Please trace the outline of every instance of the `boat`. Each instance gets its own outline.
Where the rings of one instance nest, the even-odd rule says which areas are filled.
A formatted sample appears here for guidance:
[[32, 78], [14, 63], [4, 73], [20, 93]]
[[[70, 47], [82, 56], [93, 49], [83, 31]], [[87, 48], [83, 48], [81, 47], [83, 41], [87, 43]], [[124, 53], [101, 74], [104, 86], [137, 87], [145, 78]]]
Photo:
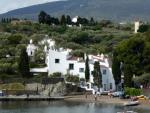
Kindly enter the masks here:
[[136, 113], [138, 112], [130, 111], [123, 112], [125, 111], [121, 112], [116, 112], [119, 113]]
[[139, 105], [139, 101], [131, 101], [124, 103], [124, 106], [134, 106]]

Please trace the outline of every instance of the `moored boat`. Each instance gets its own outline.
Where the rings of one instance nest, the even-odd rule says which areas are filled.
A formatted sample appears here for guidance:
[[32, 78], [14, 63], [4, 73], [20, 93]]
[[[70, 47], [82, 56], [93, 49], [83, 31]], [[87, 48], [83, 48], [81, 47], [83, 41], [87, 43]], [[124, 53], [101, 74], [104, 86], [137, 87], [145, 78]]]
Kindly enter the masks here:
[[139, 101], [131, 101], [124, 103], [124, 106], [135, 106], [140, 104]]

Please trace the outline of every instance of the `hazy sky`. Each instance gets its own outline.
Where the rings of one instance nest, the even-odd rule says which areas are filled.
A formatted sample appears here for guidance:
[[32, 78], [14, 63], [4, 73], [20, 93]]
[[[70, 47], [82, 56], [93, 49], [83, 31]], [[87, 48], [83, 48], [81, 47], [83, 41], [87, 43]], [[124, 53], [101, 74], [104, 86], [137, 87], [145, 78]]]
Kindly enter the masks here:
[[0, 0], [0, 13], [4, 13], [11, 10], [24, 7], [32, 5], [44, 3], [54, 1], [60, 1], [58, 0]]

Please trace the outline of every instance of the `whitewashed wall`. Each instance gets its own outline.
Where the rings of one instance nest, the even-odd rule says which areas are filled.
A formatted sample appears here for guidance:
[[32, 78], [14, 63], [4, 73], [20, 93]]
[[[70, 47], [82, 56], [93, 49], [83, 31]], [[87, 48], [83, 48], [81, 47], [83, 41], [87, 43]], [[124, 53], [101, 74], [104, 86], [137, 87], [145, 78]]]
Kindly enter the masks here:
[[[68, 52], [62, 52], [51, 50], [49, 50], [48, 61], [48, 69], [49, 75], [54, 73], [57, 72], [61, 72], [63, 74], [67, 74], [68, 72], [73, 75], [78, 75], [80, 79], [81, 78], [85, 78], [85, 62], [79, 62], [76, 60], [67, 60], [67, 58]], [[112, 88], [111, 90], [115, 90], [115, 84], [111, 68], [109, 66], [108, 60], [106, 59], [104, 59], [104, 62], [100, 62], [101, 68], [102, 78], [103, 90], [110, 90], [110, 83], [111, 85], [112, 83]], [[90, 69], [90, 82], [93, 83], [93, 77], [92, 72], [94, 68], [94, 65], [92, 64], [89, 65]], [[69, 70], [69, 64], [74, 64], [74, 68], [73, 70]], [[59, 59], [61, 61], [57, 64], [55, 63], [55, 59]], [[81, 68], [84, 68], [84, 72], [79, 72], [80, 67]], [[103, 73], [103, 70], [106, 70], [106, 74]]]

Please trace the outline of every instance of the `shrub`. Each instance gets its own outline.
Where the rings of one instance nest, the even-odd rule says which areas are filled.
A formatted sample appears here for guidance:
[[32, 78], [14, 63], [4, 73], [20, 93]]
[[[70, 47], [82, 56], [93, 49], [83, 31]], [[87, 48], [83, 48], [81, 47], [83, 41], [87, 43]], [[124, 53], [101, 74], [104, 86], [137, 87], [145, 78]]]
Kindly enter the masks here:
[[53, 73], [53, 74], [49, 76], [52, 78], [61, 78], [62, 76], [63, 75], [59, 72], [55, 72], [57, 73]]
[[14, 90], [24, 90], [25, 88], [23, 84], [19, 83], [9, 83], [11, 84], [6, 84], [0, 85], [0, 89]]
[[70, 75], [66, 78], [67, 83], [68, 82], [79, 83], [79, 77], [78, 76]]
[[135, 96], [141, 95], [142, 91], [141, 89], [131, 88], [127, 88], [129, 87], [125, 88], [125, 93], [126, 95]]

